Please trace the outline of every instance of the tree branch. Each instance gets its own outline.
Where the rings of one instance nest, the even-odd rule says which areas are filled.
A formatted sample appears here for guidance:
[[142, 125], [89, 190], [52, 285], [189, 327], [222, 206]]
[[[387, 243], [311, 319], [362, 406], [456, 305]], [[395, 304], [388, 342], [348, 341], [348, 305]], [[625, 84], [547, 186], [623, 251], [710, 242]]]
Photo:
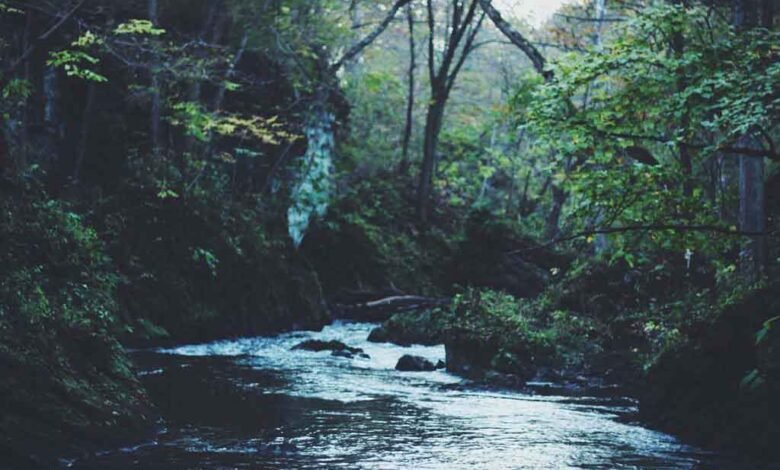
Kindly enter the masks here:
[[378, 36], [382, 34], [391, 23], [400, 9], [412, 1], [410, 0], [397, 0], [386, 17], [376, 28], [376, 29], [350, 48], [345, 54], [330, 67], [331, 72], [334, 73], [338, 71], [345, 63], [351, 60], [359, 54], [364, 49], [372, 43]]
[[600, 18], [595, 18], [585, 17], [570, 15], [559, 13], [554, 13], [554, 16], [560, 17], [569, 20], [573, 20], [585, 22], [596, 22], [600, 23], [605, 22], [623, 22], [627, 21], [627, 18], [620, 17]]
[[493, 6], [491, 0], [478, 0], [483, 10], [501, 32], [516, 46], [523, 51], [530, 60], [535, 68], [547, 81], [552, 80], [553, 76], [552, 71], [545, 70], [546, 60], [534, 45], [502, 17], [501, 13]]
[[2, 71], [6, 74], [11, 73], [22, 64], [27, 61], [37, 48], [39, 44], [45, 41], [50, 37], [64, 25], [86, 2], [86, 0], [80, 0], [77, 4], [62, 16], [54, 25], [35, 40], [23, 53], [19, 58]]
[[664, 224], [653, 224], [649, 225], [614, 227], [587, 230], [563, 237], [559, 237], [544, 244], [530, 248], [511, 251], [506, 254], [520, 254], [545, 248], [561, 243], [600, 234], [613, 234], [635, 232], [668, 231], [666, 230], [681, 232], [705, 232], [716, 233], [731, 236], [766, 236], [772, 232], [753, 232], [734, 230], [716, 225], [686, 225]]

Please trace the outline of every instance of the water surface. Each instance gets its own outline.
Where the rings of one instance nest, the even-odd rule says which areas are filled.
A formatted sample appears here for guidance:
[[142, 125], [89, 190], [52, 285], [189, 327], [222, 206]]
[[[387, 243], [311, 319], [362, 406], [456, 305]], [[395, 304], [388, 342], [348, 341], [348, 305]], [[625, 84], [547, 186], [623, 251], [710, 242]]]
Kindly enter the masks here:
[[[635, 411], [630, 400], [536, 396], [517, 392], [479, 389], [444, 371], [418, 373], [394, 371], [395, 362], [404, 354], [416, 354], [434, 361], [444, 358], [444, 347], [404, 347], [366, 342], [371, 325], [337, 323], [320, 332], [297, 332], [273, 338], [253, 338], [135, 353], [143, 380], [163, 414], [166, 427], [155, 441], [133, 448], [107, 452], [88, 460], [71, 462], [73, 468], [214, 469], [241, 468], [291, 469], [295, 468], [412, 469], [661, 469], [732, 468], [724, 459], [683, 444], [670, 436], [632, 424], [625, 418]], [[291, 347], [309, 338], [338, 340], [365, 349], [371, 359], [333, 357], [327, 352], [290, 351]]]

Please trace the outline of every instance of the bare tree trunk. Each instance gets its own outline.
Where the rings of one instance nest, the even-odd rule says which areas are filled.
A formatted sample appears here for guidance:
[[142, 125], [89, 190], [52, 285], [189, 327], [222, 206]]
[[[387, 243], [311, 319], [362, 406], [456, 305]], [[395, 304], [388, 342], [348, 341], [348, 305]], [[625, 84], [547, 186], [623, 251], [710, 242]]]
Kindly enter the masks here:
[[409, 36], [409, 43], [410, 61], [408, 73], [408, 90], [406, 116], [406, 120], [402, 144], [402, 157], [399, 169], [400, 173], [407, 173], [410, 165], [409, 149], [413, 128], [415, 96], [415, 85], [416, 53], [414, 29], [414, 17], [412, 4], [407, 5], [407, 17]]

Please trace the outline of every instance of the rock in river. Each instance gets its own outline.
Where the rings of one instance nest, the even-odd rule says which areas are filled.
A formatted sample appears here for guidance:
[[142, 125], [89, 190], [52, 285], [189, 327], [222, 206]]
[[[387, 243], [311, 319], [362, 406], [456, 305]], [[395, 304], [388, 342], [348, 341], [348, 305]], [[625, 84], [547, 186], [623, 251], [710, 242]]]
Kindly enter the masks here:
[[307, 340], [293, 347], [292, 350], [303, 350], [317, 352], [326, 351], [350, 353], [350, 355], [354, 355], [363, 353], [363, 349], [351, 347], [339, 341], [332, 340], [332, 341], [311, 340]]
[[415, 371], [419, 372], [424, 371], [432, 371], [436, 370], [436, 366], [430, 361], [422, 357], [409, 355], [405, 355], [400, 358], [395, 368], [400, 371]]

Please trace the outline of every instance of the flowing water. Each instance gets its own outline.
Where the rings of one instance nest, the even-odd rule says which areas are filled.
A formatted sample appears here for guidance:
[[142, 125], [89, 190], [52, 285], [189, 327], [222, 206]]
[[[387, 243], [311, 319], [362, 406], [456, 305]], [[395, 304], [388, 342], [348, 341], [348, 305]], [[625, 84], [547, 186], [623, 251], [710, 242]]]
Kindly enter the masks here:
[[[419, 355], [434, 361], [444, 358], [444, 347], [409, 347], [368, 343], [366, 339], [372, 325], [337, 323], [320, 332], [297, 332], [270, 338], [253, 338], [135, 353], [143, 380], [166, 420], [156, 441], [132, 448], [107, 452], [87, 460], [70, 462], [72, 468], [132, 468], [155, 469], [202, 468], [258, 468], [281, 469], [311, 468], [386, 469], [498, 469], [619, 468], [656, 469], [725, 468], [723, 459], [682, 444], [672, 437], [629, 422], [633, 407], [629, 400], [539, 396], [475, 387], [446, 372], [397, 372], [393, 367], [403, 354]], [[290, 351], [291, 347], [309, 338], [338, 340], [364, 349], [371, 359], [334, 357], [327, 352]]]

